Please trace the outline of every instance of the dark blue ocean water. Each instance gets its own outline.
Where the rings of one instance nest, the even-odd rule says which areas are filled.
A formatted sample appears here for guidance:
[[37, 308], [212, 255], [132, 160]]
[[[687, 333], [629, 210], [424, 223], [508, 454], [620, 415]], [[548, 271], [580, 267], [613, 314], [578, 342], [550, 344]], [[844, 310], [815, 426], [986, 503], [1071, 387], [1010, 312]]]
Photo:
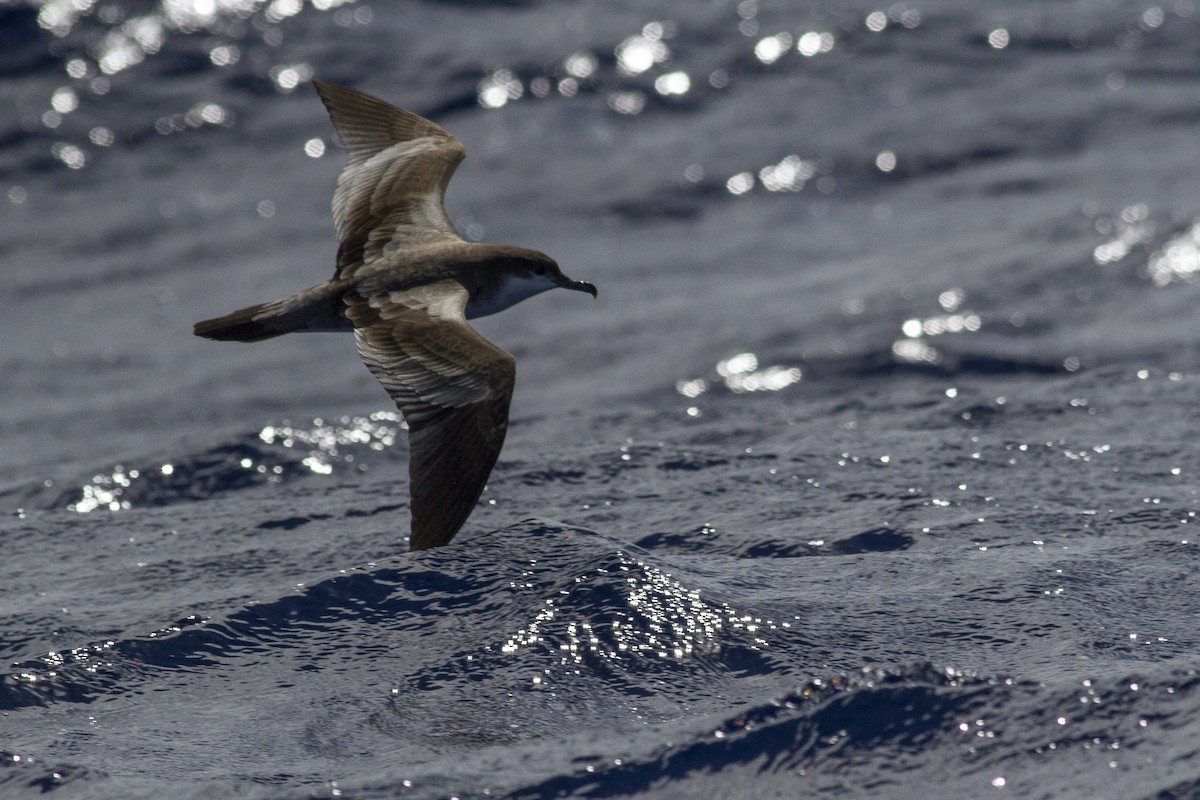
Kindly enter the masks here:
[[[1200, 9], [1190, 0], [877, 4], [827, 1], [359, 2], [341, 0], [0, 0], [0, 750], [0, 796], [133, 797], [1200, 798], [1200, 566], [1197, 399], [1200, 382]], [[336, 248], [328, 206], [343, 156], [308, 77], [349, 84], [436, 119], [469, 149], [446, 200], [464, 237], [537, 247], [600, 288], [600, 299], [550, 292], [478, 325], [519, 361], [510, 438], [476, 512], [450, 547], [409, 555], [405, 435], [399, 417], [344, 335], [293, 336], [249, 346], [193, 338], [191, 323], [326, 279]]]

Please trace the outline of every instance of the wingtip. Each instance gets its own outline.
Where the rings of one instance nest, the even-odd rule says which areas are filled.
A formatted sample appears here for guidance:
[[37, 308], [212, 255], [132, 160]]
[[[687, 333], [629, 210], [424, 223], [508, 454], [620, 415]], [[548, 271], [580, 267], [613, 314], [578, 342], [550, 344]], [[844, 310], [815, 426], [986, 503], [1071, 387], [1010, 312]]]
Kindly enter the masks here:
[[311, 82], [319, 98], [330, 114], [332, 109], [331, 102], [339, 90], [345, 90], [344, 87], [329, 82], [314, 78]]
[[359, 99], [364, 98], [372, 102], [387, 105], [384, 101], [379, 100], [356, 89], [340, 84], [315, 78], [310, 81], [321, 100], [328, 106], [332, 102], [342, 99]]
[[339, 91], [353, 91], [343, 86], [324, 80], [313, 78], [311, 82], [319, 97], [324, 101]]

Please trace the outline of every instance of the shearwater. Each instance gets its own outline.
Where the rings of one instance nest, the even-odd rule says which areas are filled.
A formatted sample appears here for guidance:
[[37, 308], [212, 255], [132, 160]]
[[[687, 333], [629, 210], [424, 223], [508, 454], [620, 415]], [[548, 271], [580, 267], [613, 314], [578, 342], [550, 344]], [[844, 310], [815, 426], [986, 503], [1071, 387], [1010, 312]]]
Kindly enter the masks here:
[[506, 434], [515, 377], [515, 358], [475, 331], [466, 320], [494, 313], [557, 286], [598, 295], [594, 285], [566, 277], [552, 258], [540, 252], [510, 245], [467, 243], [459, 235], [444, 211], [444, 192], [452, 174], [466, 154], [463, 144], [431, 121], [350, 88], [313, 81], [349, 157], [337, 181], [331, 206], [339, 245], [333, 279], [281, 300], [259, 304], [194, 324], [195, 335], [217, 340], [254, 342], [291, 332], [353, 330], [359, 355], [400, 409], [409, 429], [410, 550], [443, 546], [453, 538], [473, 509], [498, 456]]

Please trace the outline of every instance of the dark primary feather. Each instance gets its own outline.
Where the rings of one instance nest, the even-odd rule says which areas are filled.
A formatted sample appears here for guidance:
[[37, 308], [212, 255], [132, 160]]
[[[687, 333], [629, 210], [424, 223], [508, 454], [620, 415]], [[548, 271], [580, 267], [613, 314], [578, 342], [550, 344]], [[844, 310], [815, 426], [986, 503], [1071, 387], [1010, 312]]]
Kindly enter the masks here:
[[515, 376], [515, 359], [480, 335], [465, 322], [466, 290], [458, 282], [446, 280], [404, 291], [370, 296], [347, 295], [347, 314], [355, 326], [356, 342], [364, 362], [396, 402], [409, 426], [410, 480], [412, 531], [410, 549], [418, 550], [447, 544], [472, 512], [504, 443]]
[[456, 168], [467, 153], [459, 141], [431, 121], [355, 90], [319, 81], [313, 82], [350, 157], [336, 184], [332, 209], [340, 244], [335, 277], [348, 278], [365, 262], [369, 263], [389, 249], [399, 249], [441, 241], [462, 241], [443, 209], [445, 189]]

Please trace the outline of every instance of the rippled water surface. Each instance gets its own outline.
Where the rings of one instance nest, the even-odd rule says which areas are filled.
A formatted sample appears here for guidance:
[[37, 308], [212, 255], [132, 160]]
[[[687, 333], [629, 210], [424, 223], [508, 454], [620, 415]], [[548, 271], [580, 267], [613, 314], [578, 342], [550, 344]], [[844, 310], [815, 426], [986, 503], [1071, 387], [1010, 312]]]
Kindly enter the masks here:
[[[364, 2], [352, 0], [0, 0], [0, 284], [5, 295], [0, 480], [0, 796], [143, 797], [858, 797], [1185, 798], [1200, 794], [1200, 683], [1197, 396], [1200, 384], [1199, 8], [1192, 2], [816, 3], [742, 2]], [[343, 154], [308, 79], [344, 82], [436, 119], [469, 149], [447, 195], [448, 212], [465, 239], [536, 246], [600, 289], [599, 300], [549, 292], [478, 325], [520, 362], [509, 439], [476, 511], [450, 547], [409, 555], [405, 425], [343, 335], [293, 336], [245, 347], [195, 339], [191, 323], [326, 279], [336, 250], [328, 206]]]

